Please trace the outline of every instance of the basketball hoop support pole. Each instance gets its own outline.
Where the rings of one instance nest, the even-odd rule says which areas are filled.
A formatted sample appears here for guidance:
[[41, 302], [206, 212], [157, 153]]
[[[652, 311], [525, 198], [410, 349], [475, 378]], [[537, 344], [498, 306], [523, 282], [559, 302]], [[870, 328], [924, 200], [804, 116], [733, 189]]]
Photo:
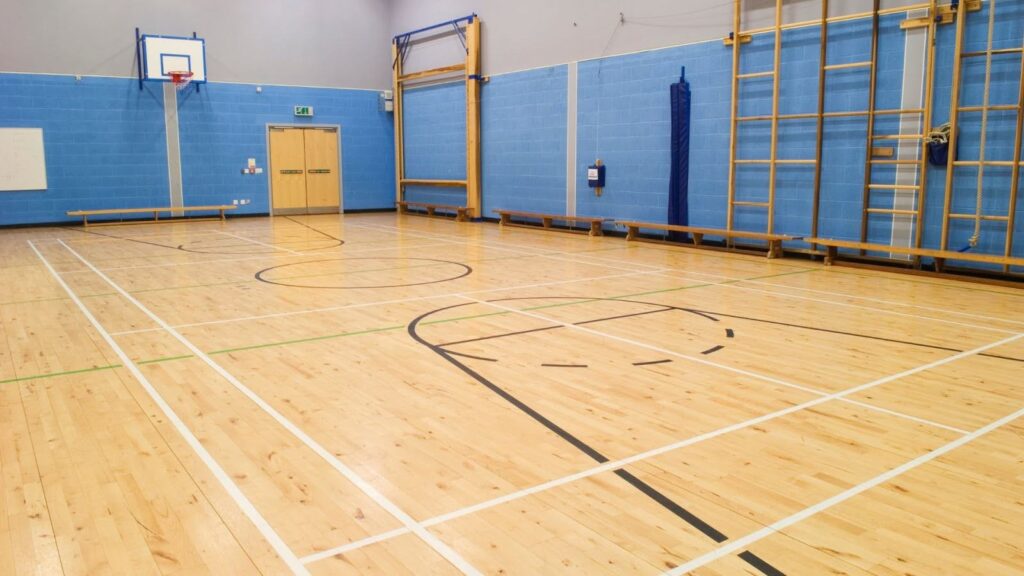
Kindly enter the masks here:
[[138, 87], [141, 92], [143, 89], [143, 68], [141, 49], [141, 39], [140, 30], [137, 26], [135, 29], [135, 36], [136, 58], [137, 67]]

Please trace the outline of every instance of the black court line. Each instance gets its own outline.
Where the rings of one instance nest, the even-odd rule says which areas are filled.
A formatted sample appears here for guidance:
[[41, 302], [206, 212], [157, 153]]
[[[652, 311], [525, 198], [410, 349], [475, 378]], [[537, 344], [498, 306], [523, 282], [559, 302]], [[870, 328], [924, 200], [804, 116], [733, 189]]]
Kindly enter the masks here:
[[[289, 216], [285, 216], [286, 219], [309, 229], [328, 238], [338, 242], [337, 246], [340, 246], [346, 242], [343, 239], [339, 238], [293, 218]], [[308, 249], [303, 249], [303, 251], [308, 252], [312, 250], [321, 250], [336, 247], [334, 246], [327, 246], [327, 247]]]
[[[873, 340], [944, 351], [959, 353], [966, 350], [956, 348], [924, 343], [845, 331], [785, 322], [711, 311], [704, 311], [712, 315], [792, 328]], [[976, 356], [981, 356], [1024, 363], [1024, 359], [987, 353], [980, 353]]]
[[702, 355], [709, 355], [720, 350], [724, 348], [725, 347], [721, 345], [717, 345], [713, 347], [708, 349], [701, 352]]
[[741, 553], [738, 556], [752, 566], [760, 571], [767, 576], [785, 576], [785, 574], [764, 560], [748, 550]]
[[[439, 345], [428, 342], [417, 333], [418, 326], [426, 318], [434, 314], [457, 308], [474, 305], [477, 303], [464, 303], [441, 308], [424, 313], [413, 320], [407, 327], [408, 334], [417, 342], [427, 347], [484, 386], [597, 462], [602, 463], [608, 462], [609, 458], [579, 438], [555, 423], [504, 389], [492, 382], [470, 367], [461, 362]], [[676, 502], [624, 469], [613, 470], [615, 474], [685, 522], [716, 542], [720, 543], [728, 539], [725, 535]], [[659, 306], [665, 305], [640, 301], [600, 298], [587, 298], [586, 300], [607, 300]], [[491, 302], [531, 299], [553, 299], [549, 297], [515, 298], [496, 299]], [[673, 308], [704, 317], [709, 317], [707, 313], [687, 310], [680, 308]], [[784, 574], [769, 565], [773, 572], [767, 574]], [[750, 563], [754, 568], [761, 570], [760, 566]]]
[[729, 328], [726, 329], [726, 334], [727, 338], [732, 338], [734, 337], [734, 333], [733, 329]]
[[[299, 262], [279, 265], [266, 268], [257, 272], [254, 276], [256, 280], [269, 284], [296, 288], [319, 289], [374, 289], [404, 287], [417, 286], [440, 283], [460, 279], [473, 273], [473, 268], [461, 262], [425, 258], [405, 257], [348, 257], [346, 258], [337, 258]], [[330, 262], [350, 261], [351, 260], [398, 260], [431, 262], [441, 265], [451, 265], [464, 269], [461, 273], [456, 275], [434, 280], [391, 285], [346, 286], [332, 285], [319, 286], [289, 283], [272, 280], [264, 277], [267, 273], [280, 268]], [[359, 273], [358, 269], [350, 273]]]
[[[236, 252], [226, 251], [208, 251], [186, 248], [184, 244], [176, 245], [169, 245], [133, 238], [116, 236], [78, 228], [68, 228], [71, 230], [85, 234], [89, 234], [106, 238], [137, 243], [152, 246], [196, 254], [223, 255], [259, 255], [274, 254], [278, 251], [272, 250]], [[245, 246], [259, 246], [251, 243], [245, 244], [230, 244], [221, 247], [224, 248], [231, 248]], [[336, 247], [334, 246], [329, 246], [325, 247], [309, 249], [313, 250]], [[335, 239], [339, 242], [338, 247], [345, 242]]]
[[585, 364], [566, 364], [546, 363], [542, 363], [541, 366], [544, 367], [572, 368], [586, 368], [589, 366]]
[[635, 366], [640, 366], [655, 365], [659, 364], [670, 363], [674, 361], [670, 359], [661, 359], [663, 360], [658, 360], [642, 362], [636, 362], [632, 364]]
[[451, 351], [446, 351], [450, 354], [457, 356], [469, 358], [483, 361], [492, 362], [498, 362], [498, 360], [494, 358], [484, 357], [472, 355], [464, 353], [457, 352]]

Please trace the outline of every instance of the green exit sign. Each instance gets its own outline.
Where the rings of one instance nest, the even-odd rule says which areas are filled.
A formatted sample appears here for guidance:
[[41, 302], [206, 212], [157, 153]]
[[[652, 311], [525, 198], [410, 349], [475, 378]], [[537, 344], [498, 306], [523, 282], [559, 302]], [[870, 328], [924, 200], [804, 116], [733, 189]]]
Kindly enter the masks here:
[[309, 106], [294, 106], [294, 115], [302, 117], [313, 117], [314, 113], [313, 107]]

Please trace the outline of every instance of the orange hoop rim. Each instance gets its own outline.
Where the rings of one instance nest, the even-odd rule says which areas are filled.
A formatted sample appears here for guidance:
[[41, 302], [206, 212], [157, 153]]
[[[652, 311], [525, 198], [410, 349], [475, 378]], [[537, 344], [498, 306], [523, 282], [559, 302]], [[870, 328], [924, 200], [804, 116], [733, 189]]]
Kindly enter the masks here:
[[165, 74], [170, 77], [170, 81], [176, 85], [180, 86], [186, 84], [190, 81], [194, 74], [192, 71], [169, 71]]

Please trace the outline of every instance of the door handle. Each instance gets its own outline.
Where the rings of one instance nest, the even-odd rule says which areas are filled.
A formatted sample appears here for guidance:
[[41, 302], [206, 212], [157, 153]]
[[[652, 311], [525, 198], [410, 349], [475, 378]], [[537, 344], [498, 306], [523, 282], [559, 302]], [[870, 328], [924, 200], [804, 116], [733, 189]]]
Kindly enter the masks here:
[[327, 174], [331, 173], [331, 169], [309, 169], [306, 173], [313, 174]]
[[301, 174], [305, 171], [301, 170], [280, 170], [279, 173], [282, 174]]

